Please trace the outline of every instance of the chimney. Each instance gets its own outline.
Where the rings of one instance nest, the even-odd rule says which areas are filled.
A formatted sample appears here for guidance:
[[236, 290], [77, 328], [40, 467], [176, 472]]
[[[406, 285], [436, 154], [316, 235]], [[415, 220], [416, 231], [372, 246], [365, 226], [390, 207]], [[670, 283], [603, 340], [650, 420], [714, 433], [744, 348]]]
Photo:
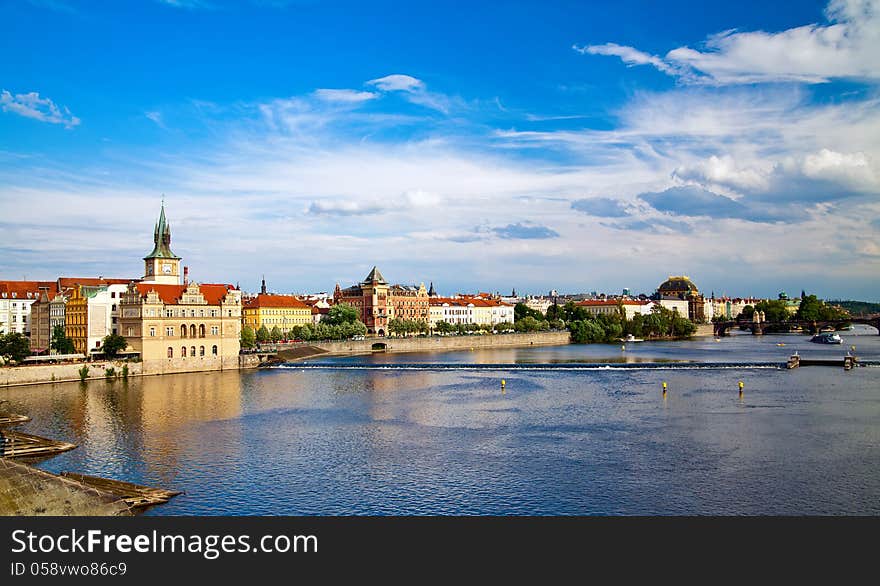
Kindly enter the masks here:
[[189, 282], [189, 271], [188, 266], [184, 266], [183, 278], [183, 282], [184, 286], [187, 286]]

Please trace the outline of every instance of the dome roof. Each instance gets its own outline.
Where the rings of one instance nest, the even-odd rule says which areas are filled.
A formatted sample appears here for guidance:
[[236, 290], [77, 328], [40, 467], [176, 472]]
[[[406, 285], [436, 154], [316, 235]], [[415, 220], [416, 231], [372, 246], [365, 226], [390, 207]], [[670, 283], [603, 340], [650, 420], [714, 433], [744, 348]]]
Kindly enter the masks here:
[[676, 293], [689, 292], [698, 293], [699, 291], [696, 285], [686, 276], [670, 276], [667, 280], [660, 285], [658, 289], [659, 293]]

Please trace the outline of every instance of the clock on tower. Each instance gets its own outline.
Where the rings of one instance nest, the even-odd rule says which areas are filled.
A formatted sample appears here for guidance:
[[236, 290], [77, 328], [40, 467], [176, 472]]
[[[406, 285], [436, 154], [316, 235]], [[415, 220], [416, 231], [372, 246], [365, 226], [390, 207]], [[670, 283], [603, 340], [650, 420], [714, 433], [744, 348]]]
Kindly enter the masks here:
[[145, 273], [144, 282], [150, 283], [179, 285], [179, 266], [181, 259], [172, 252], [170, 248], [171, 235], [170, 228], [165, 218], [164, 203], [163, 203], [158, 221], [154, 230], [154, 249], [145, 259]]

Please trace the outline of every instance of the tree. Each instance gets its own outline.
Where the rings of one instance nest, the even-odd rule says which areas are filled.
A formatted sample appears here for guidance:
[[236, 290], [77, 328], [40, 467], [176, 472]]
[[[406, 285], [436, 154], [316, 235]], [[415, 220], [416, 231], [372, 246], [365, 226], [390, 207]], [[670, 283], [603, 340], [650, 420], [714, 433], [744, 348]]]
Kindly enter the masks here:
[[128, 346], [127, 340], [123, 336], [113, 333], [111, 333], [103, 339], [101, 348], [106, 357], [114, 358], [115, 357]]
[[245, 325], [241, 330], [240, 339], [240, 343], [242, 348], [253, 348], [256, 342], [255, 331], [249, 326]]
[[754, 318], [755, 308], [751, 305], [745, 305], [738, 316], [736, 318], [737, 321], [750, 321]]
[[785, 302], [781, 300], [769, 300], [759, 302], [754, 306], [755, 311], [759, 311], [764, 312], [764, 320], [770, 322], [779, 322], [788, 321], [789, 315]]
[[538, 321], [542, 320], [545, 316], [540, 311], [530, 308], [525, 303], [517, 303], [514, 308], [515, 321], [518, 321], [527, 317], [531, 317]]
[[326, 315], [323, 317], [322, 322], [325, 322], [329, 325], [338, 325], [342, 323], [349, 323], [358, 320], [358, 313], [357, 309], [350, 305], [343, 303], [339, 303], [331, 307]]
[[257, 330], [256, 335], [256, 341], [259, 343], [265, 343], [270, 339], [270, 335], [269, 331], [265, 325], [261, 325], [261, 327]]
[[59, 354], [72, 354], [76, 353], [76, 350], [72, 340], [65, 335], [65, 331], [63, 326], [57, 325], [53, 328], [52, 339], [50, 343], [50, 348], [54, 350]]
[[281, 340], [283, 336], [281, 331], [278, 326], [274, 326], [270, 333], [270, 338], [272, 342], [277, 342]]
[[29, 339], [21, 333], [15, 332], [0, 336], [0, 356], [8, 360], [19, 362], [30, 355]]

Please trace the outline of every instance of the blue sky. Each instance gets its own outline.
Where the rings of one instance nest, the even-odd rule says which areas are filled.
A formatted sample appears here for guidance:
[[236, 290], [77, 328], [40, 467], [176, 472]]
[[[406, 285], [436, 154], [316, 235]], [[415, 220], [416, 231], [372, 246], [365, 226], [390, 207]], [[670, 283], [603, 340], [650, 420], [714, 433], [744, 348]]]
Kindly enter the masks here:
[[173, 232], [173, 246], [197, 280], [235, 282], [252, 291], [265, 273], [271, 288], [286, 292], [328, 290], [361, 279], [375, 263], [393, 282], [433, 281], [444, 294], [462, 290], [651, 291], [670, 274], [689, 274], [706, 293], [771, 296], [780, 290], [878, 300], [880, 189], [880, 3], [874, 0], [775, 3], [741, 2], [710, 7], [698, 2], [474, 2], [161, 1], [0, 0], [0, 278], [51, 278], [62, 275], [140, 276], [163, 192]]

